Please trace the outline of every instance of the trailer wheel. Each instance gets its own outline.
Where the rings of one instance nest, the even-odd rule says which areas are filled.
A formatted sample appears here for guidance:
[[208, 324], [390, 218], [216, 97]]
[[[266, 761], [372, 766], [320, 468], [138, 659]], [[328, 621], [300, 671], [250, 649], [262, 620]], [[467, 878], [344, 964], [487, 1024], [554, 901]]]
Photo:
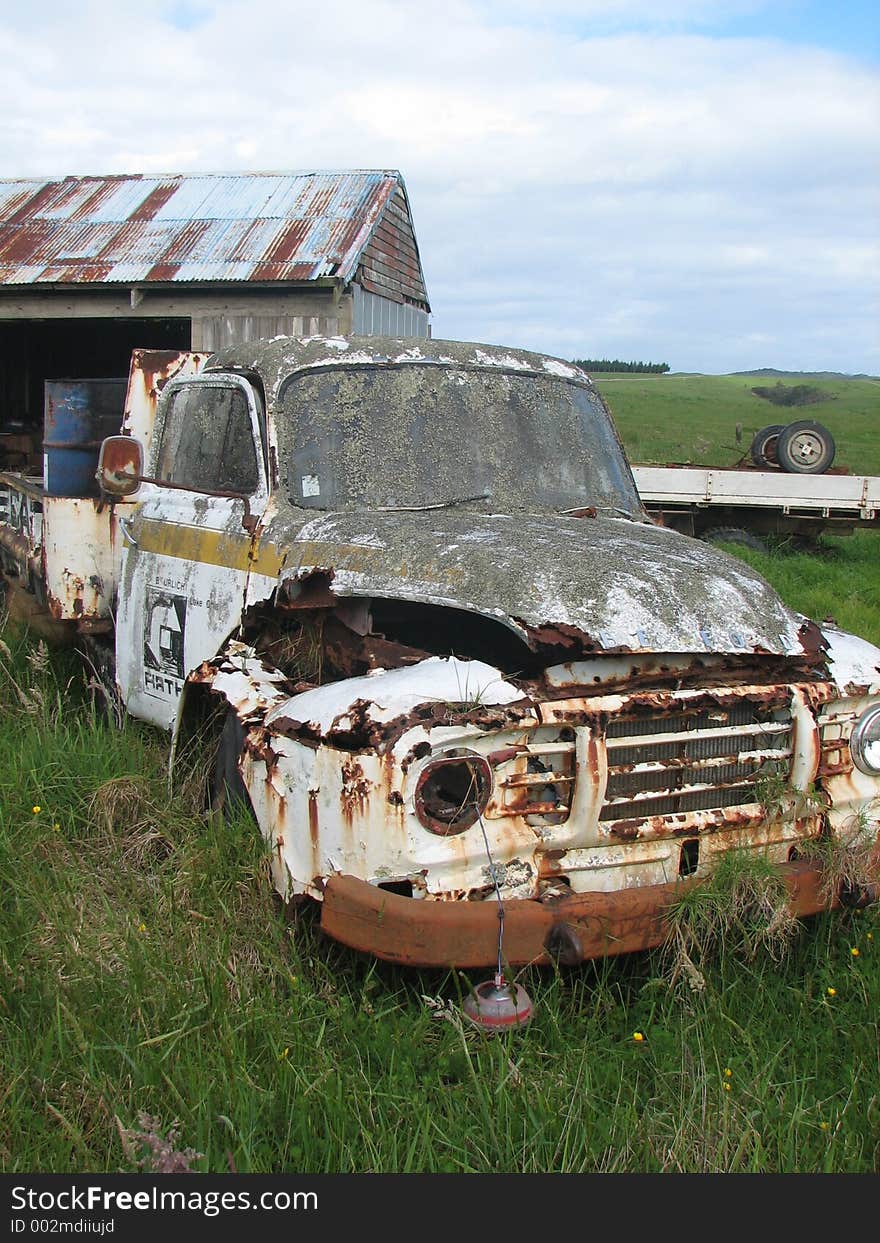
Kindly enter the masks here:
[[776, 450], [778, 436], [784, 430], [784, 425], [768, 425], [755, 433], [750, 446], [750, 454], [752, 462], [758, 467], [774, 466], [778, 465]]
[[706, 530], [700, 537], [703, 541], [715, 544], [733, 544], [743, 546], [764, 553], [768, 551], [766, 543], [760, 536], [744, 528], [734, 527], [719, 527]]
[[829, 430], [820, 423], [808, 420], [791, 423], [780, 432], [776, 447], [778, 461], [783, 470], [792, 473], [817, 474], [825, 472], [831, 465], [835, 455], [835, 443]]
[[250, 798], [238, 767], [244, 743], [244, 729], [235, 711], [231, 707], [227, 712], [215, 754], [209, 789], [210, 810], [219, 814], [227, 821], [232, 820], [243, 808], [256, 823], [256, 818]]

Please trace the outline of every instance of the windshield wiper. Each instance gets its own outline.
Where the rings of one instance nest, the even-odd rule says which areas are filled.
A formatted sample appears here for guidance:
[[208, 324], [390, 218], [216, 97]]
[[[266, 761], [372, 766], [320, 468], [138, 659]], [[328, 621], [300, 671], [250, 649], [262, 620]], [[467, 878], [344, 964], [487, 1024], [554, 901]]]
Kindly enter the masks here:
[[387, 506], [376, 506], [378, 512], [408, 512], [437, 510], [451, 507], [480, 500], [490, 499], [492, 495], [491, 490], [487, 490], [472, 496], [461, 497], [439, 502], [419, 505]]

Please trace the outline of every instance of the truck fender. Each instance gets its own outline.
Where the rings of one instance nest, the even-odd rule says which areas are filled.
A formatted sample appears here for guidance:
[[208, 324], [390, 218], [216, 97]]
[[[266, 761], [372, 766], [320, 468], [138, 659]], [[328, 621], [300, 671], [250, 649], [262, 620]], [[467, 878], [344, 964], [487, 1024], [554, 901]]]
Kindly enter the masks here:
[[229, 639], [219, 654], [190, 672], [185, 681], [173, 727], [169, 760], [169, 782], [173, 781], [175, 772], [186, 766], [184, 757], [195, 758], [203, 767], [208, 760], [213, 766], [227, 718], [232, 715], [240, 722], [242, 741], [246, 727], [259, 724], [266, 712], [290, 696], [290, 688], [283, 674], [260, 659], [253, 648], [235, 639]]

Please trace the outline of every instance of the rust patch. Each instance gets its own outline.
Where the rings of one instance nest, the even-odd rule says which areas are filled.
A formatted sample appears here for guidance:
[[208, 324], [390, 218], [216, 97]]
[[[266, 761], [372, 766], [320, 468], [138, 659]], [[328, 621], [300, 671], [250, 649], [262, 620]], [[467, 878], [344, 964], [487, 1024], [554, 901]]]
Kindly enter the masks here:
[[128, 219], [134, 221], [147, 221], [152, 219], [155, 215], [173, 195], [178, 187], [174, 185], [165, 184], [157, 186], [149, 192], [142, 202], [130, 213]]
[[[540, 626], [531, 626], [520, 618], [515, 617], [511, 619], [525, 632], [528, 645], [533, 651], [546, 648], [553, 649], [575, 649], [586, 653], [605, 650], [602, 645], [580, 630], [565, 623], [546, 623]], [[606, 649], [609, 651], [620, 652], [628, 649], [618, 647]]]
[[612, 837], [625, 841], [697, 835], [701, 833], [714, 832], [721, 828], [754, 828], [764, 823], [765, 817], [763, 813], [751, 814], [736, 807], [686, 813], [674, 813], [604, 822], [603, 826]]
[[528, 754], [530, 748], [525, 744], [516, 744], [490, 753], [486, 757], [490, 765], [494, 768], [511, 760], [522, 754]]
[[427, 740], [423, 740], [410, 749], [403, 758], [400, 765], [402, 773], [406, 773], [413, 762], [419, 759], [423, 758], [431, 753], [431, 745]]
[[798, 635], [799, 640], [807, 655], [818, 660], [824, 660], [828, 647], [827, 641], [818, 626], [812, 621], [808, 619], [801, 625]]
[[567, 855], [567, 850], [561, 849], [553, 849], [536, 853], [536, 860], [539, 879], [555, 878], [565, 870], [561, 862]]
[[365, 776], [361, 765], [355, 758], [342, 763], [342, 788], [340, 801], [343, 815], [350, 824], [357, 815], [364, 816], [372, 784]]
[[244, 746], [254, 757], [265, 763], [268, 779], [276, 767], [279, 755], [272, 747], [269, 741], [270, 735], [266, 729], [248, 730], [245, 735]]
[[314, 858], [317, 859], [318, 855], [319, 837], [319, 823], [317, 799], [317, 790], [309, 790], [308, 795], [308, 810], [309, 830], [313, 853]]
[[278, 606], [283, 609], [332, 609], [339, 603], [338, 598], [332, 590], [331, 586], [334, 576], [333, 569], [322, 568], [313, 570], [301, 577], [290, 577], [283, 580], [278, 591]]
[[[358, 676], [375, 669], [389, 669], [415, 665], [428, 658], [430, 652], [386, 639], [380, 635], [370, 633], [359, 634], [335, 615], [330, 615], [325, 621], [323, 633], [324, 658], [340, 678]], [[308, 607], [297, 602], [293, 607]]]

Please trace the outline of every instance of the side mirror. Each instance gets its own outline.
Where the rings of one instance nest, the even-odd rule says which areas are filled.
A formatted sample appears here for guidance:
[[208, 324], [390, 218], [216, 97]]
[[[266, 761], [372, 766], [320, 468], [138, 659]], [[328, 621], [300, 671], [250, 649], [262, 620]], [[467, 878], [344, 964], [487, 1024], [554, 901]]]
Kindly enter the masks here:
[[139, 440], [129, 436], [113, 436], [105, 439], [101, 445], [96, 476], [101, 492], [113, 496], [122, 497], [132, 495], [139, 487], [143, 471], [144, 459], [143, 448]]

